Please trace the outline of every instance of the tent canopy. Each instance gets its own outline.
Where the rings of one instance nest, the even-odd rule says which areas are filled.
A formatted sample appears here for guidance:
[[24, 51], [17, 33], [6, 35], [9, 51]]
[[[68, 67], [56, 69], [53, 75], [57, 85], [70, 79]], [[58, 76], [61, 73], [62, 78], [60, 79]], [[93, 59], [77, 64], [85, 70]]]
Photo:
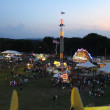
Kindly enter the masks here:
[[106, 64], [107, 65], [102, 68], [98, 69], [98, 70], [108, 73], [110, 73], [110, 63], [106, 63]]
[[89, 67], [93, 67], [96, 66], [89, 61], [87, 61], [87, 62], [75, 65], [77, 66], [91, 68]]
[[20, 52], [12, 50], [7, 50], [0, 53], [4, 54], [20, 54]]
[[56, 73], [58, 74], [55, 74], [52, 76], [58, 78], [60, 74], [61, 76], [61, 73], [60, 73]]

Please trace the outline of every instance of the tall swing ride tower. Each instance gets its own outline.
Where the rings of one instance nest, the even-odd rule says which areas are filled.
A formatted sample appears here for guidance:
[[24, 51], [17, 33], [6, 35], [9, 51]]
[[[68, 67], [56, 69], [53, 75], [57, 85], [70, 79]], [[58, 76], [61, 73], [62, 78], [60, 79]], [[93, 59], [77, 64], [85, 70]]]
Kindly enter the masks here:
[[62, 19], [62, 15], [66, 13], [65, 12], [61, 12], [61, 13], [60, 26], [59, 24], [60, 28], [60, 67], [63, 68], [64, 68], [64, 64], [63, 60], [64, 56], [63, 54], [64, 50], [64, 33], [63, 28], [65, 25], [64, 24], [64, 20]]

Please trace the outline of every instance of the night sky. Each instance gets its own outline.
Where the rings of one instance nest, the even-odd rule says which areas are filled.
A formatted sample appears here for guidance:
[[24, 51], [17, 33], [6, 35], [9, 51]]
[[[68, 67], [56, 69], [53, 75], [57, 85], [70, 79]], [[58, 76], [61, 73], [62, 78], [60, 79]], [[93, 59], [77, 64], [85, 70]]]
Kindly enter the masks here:
[[42, 38], [48, 36], [59, 37], [59, 33], [60, 29], [59, 25], [59, 21], [61, 18], [61, 11], [66, 12], [63, 16], [65, 26], [64, 29], [64, 37], [83, 37], [88, 34], [91, 33], [95, 33], [106, 36], [109, 38], [110, 36], [110, 0], [0, 0], [0, 38], [12, 38], [16, 39], [27, 38]]

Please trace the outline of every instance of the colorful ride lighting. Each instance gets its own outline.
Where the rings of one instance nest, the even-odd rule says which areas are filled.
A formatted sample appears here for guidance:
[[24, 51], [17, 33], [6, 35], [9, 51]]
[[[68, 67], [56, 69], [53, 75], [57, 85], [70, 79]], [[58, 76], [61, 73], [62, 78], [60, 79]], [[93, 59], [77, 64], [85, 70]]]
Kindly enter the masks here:
[[78, 62], [85, 62], [89, 60], [92, 60], [92, 58], [90, 54], [88, 53], [89, 52], [82, 48], [80, 49], [78, 49], [76, 53], [75, 51], [75, 54], [73, 56], [73, 61]]
[[60, 19], [59, 24], [60, 22], [60, 26], [64, 26], [64, 20], [62, 19]]
[[[54, 65], [59, 66], [60, 66], [60, 62], [56, 61], [54, 61]], [[64, 61], [63, 65], [64, 63], [64, 66], [68, 66], [67, 65]]]
[[42, 61], [45, 61], [47, 59], [44, 57], [43, 56]]
[[60, 62], [56, 61], [54, 61], [54, 63], [56, 66], [60, 66]]

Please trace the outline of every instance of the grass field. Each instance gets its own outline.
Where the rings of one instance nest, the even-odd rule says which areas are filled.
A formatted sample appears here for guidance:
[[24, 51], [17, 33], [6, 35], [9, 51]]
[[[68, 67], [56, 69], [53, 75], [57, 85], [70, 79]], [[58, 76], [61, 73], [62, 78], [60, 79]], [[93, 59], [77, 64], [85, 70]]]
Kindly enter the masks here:
[[[0, 110], [4, 110], [9, 109], [10, 102], [13, 89], [16, 89], [18, 93], [19, 99], [19, 106], [20, 110], [37, 110], [35, 109], [42, 110], [57, 110], [55, 109], [59, 110], [63, 108], [65, 110], [70, 107], [70, 96], [69, 91], [64, 91], [64, 92], [60, 90], [57, 88], [52, 87], [51, 80], [51, 76], [50, 76], [47, 78], [40, 79], [36, 80], [33, 80], [29, 82], [24, 84], [23, 87], [23, 89], [21, 90], [17, 87], [9, 87], [6, 82], [5, 79], [4, 75], [0, 75], [4, 80], [0, 80]], [[58, 99], [57, 101], [53, 100], [52, 101], [52, 97], [54, 94], [58, 94]]]
[[[11, 74], [10, 73], [13, 66], [12, 64], [12, 66], [10, 69], [4, 68], [0, 73], [0, 110], [7, 110], [9, 109], [12, 92], [15, 88], [17, 90], [19, 99], [19, 110], [69, 110], [70, 106], [70, 88], [67, 88], [63, 91], [61, 88], [57, 87], [53, 87], [52, 84], [51, 80], [52, 76], [50, 74], [48, 77], [44, 78], [38, 78], [37, 80], [33, 79], [30, 78], [29, 82], [23, 84], [23, 89], [21, 90], [17, 87], [9, 87], [7, 82], [5, 79], [8, 75], [8, 77], [11, 81], [13, 78]], [[93, 103], [96, 105], [94, 106], [106, 105], [110, 104], [110, 87], [108, 87], [104, 89], [105, 93], [103, 97], [89, 97], [87, 92], [81, 92], [81, 97], [84, 104], [86, 106]], [[33, 74], [31, 73], [25, 73], [23, 68], [18, 68], [17, 67], [16, 72], [18, 71], [21, 74]], [[58, 100], [52, 100], [52, 98], [54, 94], [57, 94], [58, 96]]]

